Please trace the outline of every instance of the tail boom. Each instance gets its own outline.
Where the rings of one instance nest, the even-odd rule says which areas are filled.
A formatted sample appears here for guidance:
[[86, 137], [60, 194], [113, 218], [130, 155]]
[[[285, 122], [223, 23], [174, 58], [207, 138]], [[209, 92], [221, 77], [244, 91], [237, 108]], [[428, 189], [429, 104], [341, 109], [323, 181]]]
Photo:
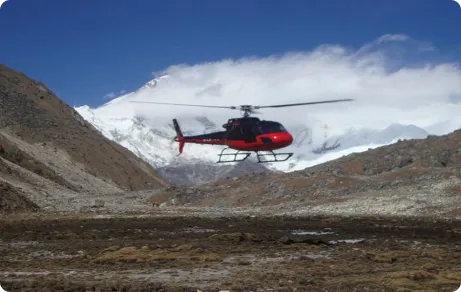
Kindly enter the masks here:
[[192, 136], [184, 136], [176, 119], [173, 119], [173, 124], [176, 132], [176, 136], [173, 141], [179, 142], [179, 154], [183, 153], [183, 150], [185, 143], [201, 144], [216, 145], [227, 145], [226, 132], [218, 132], [200, 135]]

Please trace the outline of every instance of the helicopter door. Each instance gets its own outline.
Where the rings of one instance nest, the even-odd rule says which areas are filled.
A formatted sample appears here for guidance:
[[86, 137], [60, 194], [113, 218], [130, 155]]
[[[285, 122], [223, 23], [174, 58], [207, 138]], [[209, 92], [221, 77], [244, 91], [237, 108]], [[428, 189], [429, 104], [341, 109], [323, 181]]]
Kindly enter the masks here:
[[228, 140], [241, 140], [242, 138], [241, 129], [240, 129], [241, 127], [237, 125], [233, 125], [233, 126], [227, 128], [226, 135]]
[[249, 124], [241, 127], [242, 133], [242, 137], [245, 142], [245, 143], [249, 143], [256, 142], [256, 136], [254, 132], [253, 133], [253, 128], [251, 124]]

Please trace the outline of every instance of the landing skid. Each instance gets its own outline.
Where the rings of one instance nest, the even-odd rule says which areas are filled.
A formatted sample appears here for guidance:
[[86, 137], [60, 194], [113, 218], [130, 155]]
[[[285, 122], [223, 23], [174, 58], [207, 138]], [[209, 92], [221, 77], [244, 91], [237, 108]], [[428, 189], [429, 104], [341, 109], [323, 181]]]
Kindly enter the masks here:
[[[220, 159], [216, 162], [219, 163], [240, 162], [246, 160], [251, 154], [251, 152], [243, 152], [239, 150], [239, 151], [232, 153], [224, 153], [224, 151], [229, 149], [231, 148], [224, 148], [220, 154], [218, 154], [219, 158]], [[259, 152], [255, 151], [259, 163], [282, 162], [287, 160], [291, 157], [292, 157], [294, 153], [275, 153], [272, 151], [266, 151], [271, 153], [266, 154], [260, 154]], [[223, 156], [229, 157], [233, 157], [229, 160], [222, 160]], [[260, 159], [267, 156], [270, 156], [274, 159]], [[244, 157], [239, 158], [238, 159], [238, 155], [242, 155]], [[286, 156], [285, 158], [281, 158], [279, 157], [284, 157], [282, 156]]]
[[[251, 152], [241, 152], [240, 150], [235, 153], [224, 153], [225, 149], [226, 150], [231, 148], [224, 148], [221, 153], [222, 154], [218, 154], [219, 158], [220, 159], [216, 162], [219, 163], [223, 163], [236, 162], [240, 162], [246, 160], [251, 154]], [[224, 156], [233, 156], [233, 160], [228, 160], [222, 161], [222, 157]], [[244, 157], [239, 159], [237, 159], [238, 154], [239, 155], [244, 155]]]
[[[282, 162], [287, 160], [291, 157], [292, 157], [294, 153], [275, 153], [272, 151], [267, 151], [271, 153], [269, 154], [261, 154], [257, 152], [256, 151], [258, 162], [258, 163], [262, 163], [277, 162]], [[272, 156], [273, 158], [273, 160], [260, 160], [262, 159], [260, 158], [266, 156]], [[284, 159], [279, 159], [277, 158], [284, 155], [286, 155], [288, 156]]]

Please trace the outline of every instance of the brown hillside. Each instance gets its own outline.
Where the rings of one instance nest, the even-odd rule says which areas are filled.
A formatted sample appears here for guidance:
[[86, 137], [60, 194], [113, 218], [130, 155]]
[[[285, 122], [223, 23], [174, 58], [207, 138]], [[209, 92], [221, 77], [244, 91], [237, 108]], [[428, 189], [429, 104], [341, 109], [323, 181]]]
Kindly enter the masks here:
[[49, 195], [58, 188], [71, 194], [80, 192], [101, 193], [112, 193], [125, 190], [137, 190], [150, 189], [166, 185], [153, 168], [125, 148], [106, 138], [87, 122], [72, 108], [59, 99], [44, 84], [30, 79], [24, 75], [0, 64], [0, 180], [27, 191], [31, 194]]
[[36, 211], [39, 209], [37, 205], [30, 201], [21, 191], [2, 181], [0, 181], [0, 214], [3, 213], [17, 212], [26, 211]]
[[249, 207], [269, 207], [294, 213], [375, 214], [405, 214], [409, 215], [420, 214], [447, 214], [461, 216], [461, 129], [450, 134], [424, 139], [400, 141], [394, 144], [353, 154], [299, 171], [280, 174], [253, 174], [187, 189], [179, 188], [172, 189], [169, 193], [159, 194], [151, 199], [157, 204], [194, 206]]

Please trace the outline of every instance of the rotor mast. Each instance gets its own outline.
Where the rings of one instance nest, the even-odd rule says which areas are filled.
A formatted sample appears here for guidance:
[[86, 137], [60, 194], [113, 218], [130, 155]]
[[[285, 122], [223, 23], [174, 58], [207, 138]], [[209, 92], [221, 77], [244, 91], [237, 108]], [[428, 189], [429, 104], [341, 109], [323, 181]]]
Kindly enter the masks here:
[[242, 116], [245, 117], [249, 117], [250, 115], [253, 111], [254, 107], [250, 105], [241, 105], [240, 108], [241, 113], [242, 111]]

